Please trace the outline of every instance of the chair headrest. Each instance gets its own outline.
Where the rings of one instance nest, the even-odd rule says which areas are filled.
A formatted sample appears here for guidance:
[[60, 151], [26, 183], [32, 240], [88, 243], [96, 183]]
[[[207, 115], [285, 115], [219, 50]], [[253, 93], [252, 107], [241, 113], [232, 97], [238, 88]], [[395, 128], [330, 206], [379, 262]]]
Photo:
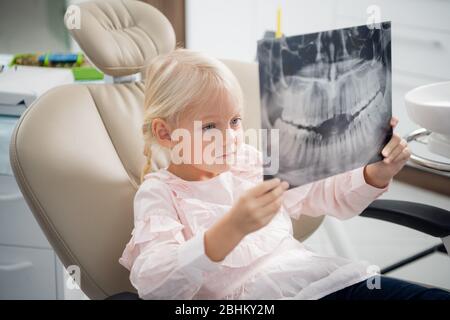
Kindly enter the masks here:
[[65, 15], [65, 23], [70, 33], [93, 64], [106, 74], [113, 76], [124, 76], [142, 72], [152, 59], [157, 55], [172, 51], [175, 47], [175, 34], [172, 26], [168, 19], [159, 11], [150, 5], [140, 1], [128, 0], [117, 0], [101, 1], [97, 0], [70, 6]]

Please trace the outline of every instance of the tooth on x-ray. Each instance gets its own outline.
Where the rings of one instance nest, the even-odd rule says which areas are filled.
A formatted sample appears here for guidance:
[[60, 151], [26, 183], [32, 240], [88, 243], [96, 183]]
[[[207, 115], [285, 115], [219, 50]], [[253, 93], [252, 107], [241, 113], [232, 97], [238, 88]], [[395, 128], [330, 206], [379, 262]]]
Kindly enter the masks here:
[[[259, 66], [262, 124], [263, 129], [279, 129], [279, 141], [273, 141], [263, 136], [263, 144], [269, 151], [265, 150], [264, 155], [270, 153], [271, 148], [278, 147], [279, 159], [270, 158], [270, 162], [278, 161], [278, 166], [265, 165], [265, 178], [276, 176], [289, 182], [292, 187], [299, 186], [382, 160], [381, 151], [392, 135], [392, 129], [389, 124], [392, 112], [391, 94], [391, 44], [390, 21], [370, 26], [365, 25], [302, 35], [274, 39], [266, 38], [258, 41], [257, 53]], [[272, 172], [270, 168], [278, 168], [278, 172]]]

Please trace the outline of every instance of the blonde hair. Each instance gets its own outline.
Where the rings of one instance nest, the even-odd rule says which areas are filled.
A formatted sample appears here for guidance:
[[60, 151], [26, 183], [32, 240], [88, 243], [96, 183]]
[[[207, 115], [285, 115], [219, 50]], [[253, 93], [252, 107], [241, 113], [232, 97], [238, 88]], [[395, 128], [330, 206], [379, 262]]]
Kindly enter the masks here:
[[144, 154], [147, 160], [141, 172], [141, 184], [144, 180], [144, 176], [152, 171], [152, 147], [153, 143], [152, 122], [155, 118], [160, 118], [176, 126], [180, 116], [187, 107], [201, 106], [217, 93], [227, 92], [239, 108], [243, 109], [243, 96], [241, 88], [237, 79], [224, 63], [203, 53], [181, 48], [177, 48], [171, 52], [157, 56], [151, 62], [147, 70], [145, 78], [143, 131], [144, 143]]

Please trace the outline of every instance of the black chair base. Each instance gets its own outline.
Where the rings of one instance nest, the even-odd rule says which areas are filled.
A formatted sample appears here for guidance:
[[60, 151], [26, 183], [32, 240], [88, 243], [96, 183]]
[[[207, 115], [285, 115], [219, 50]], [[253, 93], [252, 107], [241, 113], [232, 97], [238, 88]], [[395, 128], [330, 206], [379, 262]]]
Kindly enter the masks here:
[[138, 294], [130, 292], [121, 292], [108, 297], [104, 300], [142, 300], [139, 296]]

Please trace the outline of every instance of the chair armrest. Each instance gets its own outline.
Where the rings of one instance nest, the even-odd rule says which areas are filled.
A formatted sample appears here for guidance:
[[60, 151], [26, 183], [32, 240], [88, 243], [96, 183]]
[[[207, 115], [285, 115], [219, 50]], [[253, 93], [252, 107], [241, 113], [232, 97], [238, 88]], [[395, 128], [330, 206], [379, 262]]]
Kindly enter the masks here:
[[406, 201], [378, 199], [371, 203], [359, 216], [367, 217], [390, 222], [417, 230], [432, 236], [442, 238], [450, 235], [450, 211], [424, 204]]

